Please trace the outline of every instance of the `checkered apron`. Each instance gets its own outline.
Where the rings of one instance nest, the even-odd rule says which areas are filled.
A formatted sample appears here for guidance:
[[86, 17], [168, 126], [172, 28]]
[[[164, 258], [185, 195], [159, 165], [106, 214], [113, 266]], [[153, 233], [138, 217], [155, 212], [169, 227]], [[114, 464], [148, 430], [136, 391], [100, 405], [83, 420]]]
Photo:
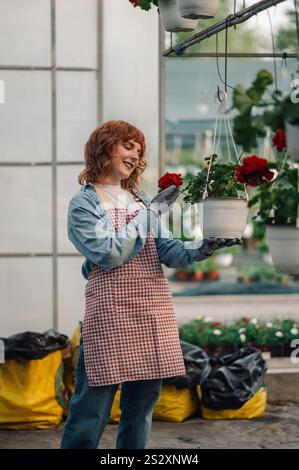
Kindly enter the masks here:
[[[139, 254], [128, 262], [107, 272], [95, 265], [89, 275], [85, 290], [85, 312], [82, 331], [85, 365], [89, 386], [99, 386], [138, 380], [161, 378], [186, 374], [169, 283], [160, 263], [153, 235], [149, 231], [144, 247]], [[108, 213], [116, 231], [119, 230], [133, 218], [141, 208], [130, 213], [124, 208], [109, 208]]]

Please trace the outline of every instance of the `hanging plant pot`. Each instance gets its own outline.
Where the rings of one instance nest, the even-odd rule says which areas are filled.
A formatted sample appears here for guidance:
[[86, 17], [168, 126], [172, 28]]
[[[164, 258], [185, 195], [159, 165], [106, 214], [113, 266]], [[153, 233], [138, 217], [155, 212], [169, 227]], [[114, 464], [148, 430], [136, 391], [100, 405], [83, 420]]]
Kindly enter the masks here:
[[225, 238], [241, 238], [246, 226], [249, 210], [247, 204], [247, 200], [235, 197], [214, 197], [201, 200], [198, 203], [199, 216], [201, 223], [201, 228], [204, 238], [210, 237]]
[[299, 162], [299, 126], [290, 124], [291, 123], [287, 122], [285, 124], [286, 131], [287, 149], [294, 162]]
[[287, 274], [299, 274], [299, 230], [293, 225], [266, 225], [266, 234], [267, 234], [270, 252], [276, 271]]
[[182, 17], [179, 11], [177, 0], [158, 0], [159, 9], [161, 21], [163, 26], [166, 31], [171, 32], [179, 32], [184, 31], [186, 32], [194, 30], [197, 25], [197, 20], [191, 19], [186, 19]]
[[193, 19], [198, 19], [202, 18], [204, 19], [209, 18], [213, 18], [218, 9], [219, 5], [219, 0], [178, 0], [179, 9], [180, 13], [184, 18]]

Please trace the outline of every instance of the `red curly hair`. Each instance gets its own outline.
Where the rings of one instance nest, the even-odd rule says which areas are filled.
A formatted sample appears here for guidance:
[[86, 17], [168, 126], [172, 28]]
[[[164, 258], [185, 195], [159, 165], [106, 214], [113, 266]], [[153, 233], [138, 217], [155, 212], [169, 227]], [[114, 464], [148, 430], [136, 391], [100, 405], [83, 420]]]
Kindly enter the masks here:
[[110, 120], [100, 125], [94, 129], [84, 147], [84, 157], [85, 167], [80, 173], [78, 177], [79, 184], [82, 185], [86, 182], [95, 183], [101, 182], [109, 173], [112, 164], [111, 155], [112, 148], [116, 144], [126, 144], [131, 140], [139, 143], [141, 147], [141, 151], [138, 165], [128, 178], [121, 181], [122, 188], [128, 190], [132, 187], [140, 191], [140, 176], [146, 168], [147, 164], [145, 157], [146, 146], [144, 134], [137, 128], [127, 122], [120, 120]]

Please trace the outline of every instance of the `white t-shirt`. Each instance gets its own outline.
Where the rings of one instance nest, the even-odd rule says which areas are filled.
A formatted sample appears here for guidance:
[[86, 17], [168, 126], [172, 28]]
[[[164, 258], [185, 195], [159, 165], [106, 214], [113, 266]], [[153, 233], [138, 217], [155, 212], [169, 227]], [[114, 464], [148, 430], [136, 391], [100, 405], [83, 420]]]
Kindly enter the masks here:
[[109, 204], [111, 204], [115, 207], [121, 208], [125, 208], [129, 209], [129, 212], [133, 212], [137, 209], [144, 209], [145, 205], [140, 201], [136, 202], [134, 199], [132, 194], [125, 190], [119, 185], [103, 184], [97, 184], [96, 189], [100, 189], [100, 191], [104, 193], [108, 201], [102, 201], [105, 205], [105, 206], [109, 208]]

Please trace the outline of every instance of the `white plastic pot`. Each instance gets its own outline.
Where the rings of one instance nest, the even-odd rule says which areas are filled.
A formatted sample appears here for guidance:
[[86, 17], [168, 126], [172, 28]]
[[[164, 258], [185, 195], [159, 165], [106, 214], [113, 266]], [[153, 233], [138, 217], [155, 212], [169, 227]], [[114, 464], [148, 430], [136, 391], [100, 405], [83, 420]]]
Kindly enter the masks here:
[[266, 225], [266, 231], [270, 252], [276, 271], [287, 274], [299, 274], [299, 230], [295, 226], [283, 225]]
[[219, 0], [178, 0], [178, 4], [180, 13], [184, 18], [192, 19], [207, 18], [212, 18], [215, 14], [219, 6]]
[[210, 237], [229, 238], [241, 238], [246, 226], [249, 211], [246, 199], [243, 199], [235, 197], [216, 197], [204, 199], [198, 202], [199, 217], [201, 226], [202, 233], [204, 238]]
[[163, 26], [166, 31], [171, 32], [179, 32], [184, 31], [186, 32], [194, 30], [196, 26], [198, 21], [193, 19], [186, 19], [181, 16], [179, 10], [177, 0], [158, 0], [159, 9], [161, 21]]
[[293, 125], [288, 122], [285, 123], [286, 131], [287, 149], [294, 162], [299, 162], [299, 126], [297, 126]]

